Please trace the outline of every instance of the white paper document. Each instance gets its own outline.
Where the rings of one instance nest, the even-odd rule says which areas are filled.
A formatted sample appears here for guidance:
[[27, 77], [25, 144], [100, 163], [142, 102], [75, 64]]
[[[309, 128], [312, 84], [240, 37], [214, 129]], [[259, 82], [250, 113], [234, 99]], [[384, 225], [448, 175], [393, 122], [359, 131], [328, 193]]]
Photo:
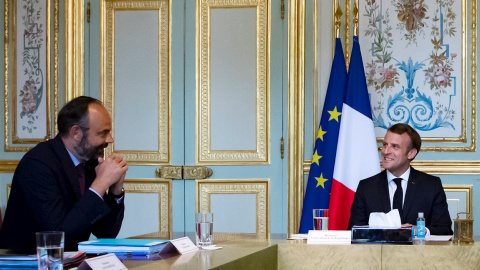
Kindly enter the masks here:
[[344, 244], [350, 245], [351, 243], [351, 231], [329, 230], [310, 230], [308, 234], [307, 243], [308, 244], [335, 244], [346, 245]]
[[452, 235], [427, 235], [425, 238], [426, 241], [450, 241], [452, 237]]
[[308, 234], [293, 234], [288, 238], [286, 239], [288, 240], [306, 240], [308, 238]]

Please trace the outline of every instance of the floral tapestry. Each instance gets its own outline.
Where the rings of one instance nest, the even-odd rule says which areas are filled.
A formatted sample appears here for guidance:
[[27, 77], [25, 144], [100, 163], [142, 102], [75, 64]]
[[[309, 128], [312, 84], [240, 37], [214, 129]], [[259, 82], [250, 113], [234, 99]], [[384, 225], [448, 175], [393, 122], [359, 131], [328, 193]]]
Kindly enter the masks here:
[[448, 0], [361, 0], [359, 12], [359, 35], [368, 88], [371, 98], [372, 114], [377, 137], [383, 137], [387, 128], [396, 123], [406, 123], [415, 128], [422, 137], [441, 138], [453, 138], [461, 136], [462, 128], [461, 112], [462, 108], [462, 65], [462, 5], [460, 1]]
[[16, 33], [16, 103], [14, 106], [16, 109], [16, 122], [15, 137], [19, 139], [28, 139], [45, 138], [47, 131], [46, 94], [46, 71], [47, 67], [46, 50], [46, 30], [45, 32], [47, 13], [46, 1], [22, 0], [18, 0], [16, 4], [17, 15], [16, 20], [17, 24]]

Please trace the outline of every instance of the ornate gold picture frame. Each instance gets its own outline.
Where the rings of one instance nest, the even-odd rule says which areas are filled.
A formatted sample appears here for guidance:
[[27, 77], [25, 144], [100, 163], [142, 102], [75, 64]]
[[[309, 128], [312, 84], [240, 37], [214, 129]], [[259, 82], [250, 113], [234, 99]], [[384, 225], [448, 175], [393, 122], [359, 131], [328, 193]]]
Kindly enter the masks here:
[[[59, 1], [43, 1], [39, 2], [19, 0], [4, 0], [4, 33], [5, 37], [4, 42], [5, 61], [4, 72], [4, 79], [5, 151], [25, 152], [30, 148], [17, 145], [35, 144], [50, 138], [52, 133], [51, 116], [51, 106], [50, 102], [52, 89], [51, 85], [53, 81], [56, 94], [58, 90], [58, 75], [56, 71], [52, 81], [51, 59], [53, 54], [54, 65], [58, 67], [58, 35]], [[52, 41], [55, 46], [51, 47]]]

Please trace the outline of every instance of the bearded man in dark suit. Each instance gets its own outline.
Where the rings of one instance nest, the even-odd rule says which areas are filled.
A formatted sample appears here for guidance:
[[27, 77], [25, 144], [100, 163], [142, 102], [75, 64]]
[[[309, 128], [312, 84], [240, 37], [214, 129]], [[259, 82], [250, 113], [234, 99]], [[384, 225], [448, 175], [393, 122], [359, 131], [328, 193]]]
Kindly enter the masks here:
[[61, 109], [58, 116], [58, 126], [59, 134], [53, 139], [39, 144], [24, 155], [15, 170], [10, 194], [0, 234], [0, 248], [26, 252], [35, 252], [35, 231], [65, 231], [65, 250], [77, 250], [77, 243], [89, 239], [91, 233], [100, 238], [115, 238], [120, 229], [124, 214], [124, 195], [123, 184], [128, 166], [121, 156], [114, 155], [104, 158], [104, 148], [114, 141], [111, 134], [112, 126], [111, 117], [100, 101], [90, 97], [81, 96], [72, 100]]
[[[421, 148], [421, 139], [418, 133], [411, 127], [405, 124], [395, 124], [386, 131], [381, 152], [382, 164], [385, 170], [376, 175], [361, 181], [357, 188], [351, 208], [351, 213], [349, 223], [349, 230], [355, 225], [368, 225], [370, 212], [388, 212], [395, 208], [399, 209], [402, 225], [409, 226], [415, 225], [419, 212], [424, 212], [427, 234], [438, 235], [453, 235], [451, 227], [452, 223], [449, 213], [444, 190], [440, 178], [416, 170], [409, 165], [416, 156]], [[395, 192], [398, 188], [396, 182], [401, 184], [399, 207], [394, 207], [394, 200]]]

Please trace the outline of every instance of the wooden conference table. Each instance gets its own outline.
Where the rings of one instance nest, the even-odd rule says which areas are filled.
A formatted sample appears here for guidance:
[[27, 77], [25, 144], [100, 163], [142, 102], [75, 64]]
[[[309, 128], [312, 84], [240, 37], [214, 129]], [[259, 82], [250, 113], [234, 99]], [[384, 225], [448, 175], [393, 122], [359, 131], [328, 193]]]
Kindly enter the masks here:
[[423, 245], [382, 245], [378, 244], [354, 245], [307, 245], [305, 240], [286, 240], [256, 239], [248, 236], [244, 239], [238, 239], [214, 243], [223, 248], [216, 250], [202, 250], [184, 255], [176, 255], [165, 259], [154, 261], [140, 261], [128, 260], [122, 261], [128, 269], [262, 269], [410, 269], [480, 269], [480, 244], [478, 240], [473, 245], [456, 245], [451, 242], [427, 242]]

